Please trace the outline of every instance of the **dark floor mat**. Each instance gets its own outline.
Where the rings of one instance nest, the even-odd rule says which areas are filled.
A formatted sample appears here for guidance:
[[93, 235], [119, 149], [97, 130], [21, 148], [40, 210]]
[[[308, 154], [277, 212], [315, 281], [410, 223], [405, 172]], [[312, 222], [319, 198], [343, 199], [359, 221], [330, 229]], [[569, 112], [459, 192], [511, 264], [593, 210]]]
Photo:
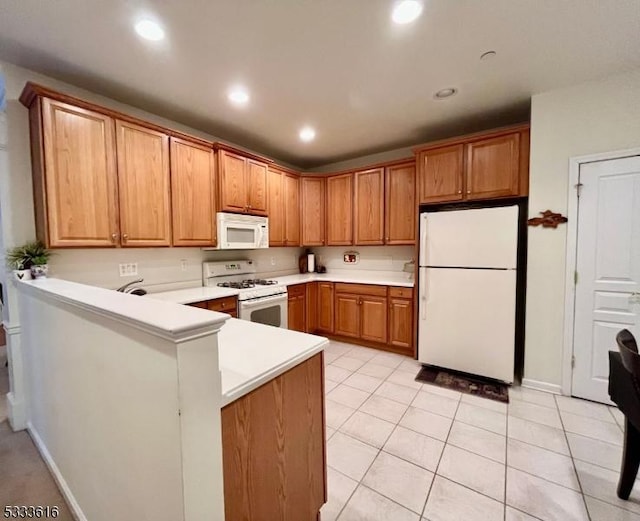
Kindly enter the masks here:
[[476, 376], [450, 371], [436, 367], [424, 365], [414, 380], [424, 383], [427, 383], [453, 390], [509, 404], [508, 385], [506, 384]]

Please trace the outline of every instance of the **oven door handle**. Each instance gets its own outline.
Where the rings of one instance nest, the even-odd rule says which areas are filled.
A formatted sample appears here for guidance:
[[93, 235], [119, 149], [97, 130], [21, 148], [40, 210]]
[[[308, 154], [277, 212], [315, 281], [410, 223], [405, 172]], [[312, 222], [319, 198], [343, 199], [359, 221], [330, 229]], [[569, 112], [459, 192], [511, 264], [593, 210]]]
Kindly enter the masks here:
[[287, 293], [272, 296], [268, 297], [261, 297], [257, 299], [248, 301], [239, 301], [240, 309], [249, 309], [266, 304], [278, 302], [287, 300]]

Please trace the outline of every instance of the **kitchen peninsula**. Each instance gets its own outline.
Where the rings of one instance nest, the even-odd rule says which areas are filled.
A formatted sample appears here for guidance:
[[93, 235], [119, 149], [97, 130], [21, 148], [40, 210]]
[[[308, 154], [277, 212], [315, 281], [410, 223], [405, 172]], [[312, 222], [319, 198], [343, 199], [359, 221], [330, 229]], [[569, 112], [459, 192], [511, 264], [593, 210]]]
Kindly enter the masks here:
[[315, 521], [326, 496], [323, 371], [325, 338], [233, 319], [227, 315], [55, 279], [16, 282], [24, 328], [21, 347], [24, 366], [14, 368], [14, 378], [25, 388], [28, 429], [78, 519], [105, 520], [151, 520], [184, 521], [254, 519], [294, 519]]

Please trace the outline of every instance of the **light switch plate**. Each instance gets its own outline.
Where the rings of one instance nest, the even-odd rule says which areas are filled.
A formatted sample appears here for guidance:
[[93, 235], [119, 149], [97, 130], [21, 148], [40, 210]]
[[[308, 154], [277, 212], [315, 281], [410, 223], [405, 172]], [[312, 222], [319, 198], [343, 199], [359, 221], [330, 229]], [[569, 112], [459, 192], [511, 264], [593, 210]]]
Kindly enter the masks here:
[[138, 263], [120, 263], [119, 266], [119, 271], [120, 277], [137, 276], [138, 274]]
[[188, 267], [188, 263], [187, 259], [181, 259], [180, 264], [181, 262], [181, 270], [183, 271], [187, 271]]

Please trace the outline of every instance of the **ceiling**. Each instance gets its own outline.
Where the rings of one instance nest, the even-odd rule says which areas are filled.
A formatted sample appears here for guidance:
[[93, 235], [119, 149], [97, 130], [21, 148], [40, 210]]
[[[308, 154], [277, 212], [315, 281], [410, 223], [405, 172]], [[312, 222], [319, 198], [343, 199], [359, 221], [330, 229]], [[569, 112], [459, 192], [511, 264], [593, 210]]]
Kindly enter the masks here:
[[[640, 0], [424, 0], [424, 14], [412, 24], [397, 26], [390, 21], [392, 0], [49, 0], [1, 0], [0, 5], [0, 58], [169, 118], [305, 169], [333, 162], [526, 119], [531, 95], [640, 66]], [[159, 43], [141, 40], [132, 28], [141, 18], [153, 18], [164, 26], [167, 38]], [[249, 105], [241, 110], [227, 101], [228, 88], [237, 83], [247, 86], [252, 97]], [[301, 143], [297, 131], [306, 124], [314, 126], [318, 135], [312, 143]], [[439, 102], [432, 97], [437, 90], [451, 86], [460, 90], [456, 96]], [[480, 61], [479, 56], [490, 49], [498, 53], [492, 60]]]

